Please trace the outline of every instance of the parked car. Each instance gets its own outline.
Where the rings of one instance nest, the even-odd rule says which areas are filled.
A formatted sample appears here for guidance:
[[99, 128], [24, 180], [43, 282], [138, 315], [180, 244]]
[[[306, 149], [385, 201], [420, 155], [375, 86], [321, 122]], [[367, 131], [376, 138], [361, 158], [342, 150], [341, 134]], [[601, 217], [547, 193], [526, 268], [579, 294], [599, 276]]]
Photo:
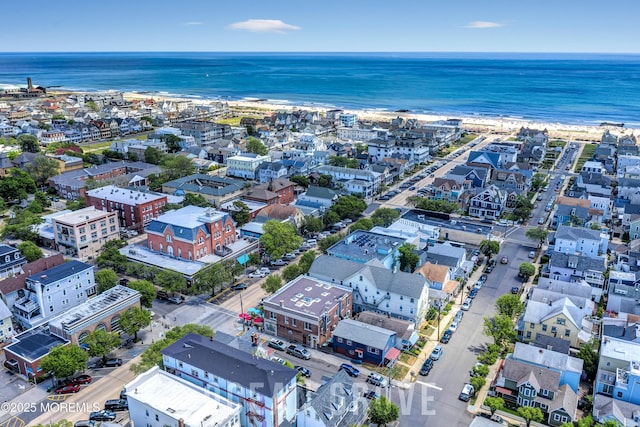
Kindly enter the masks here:
[[485, 273], [489, 274], [493, 271], [494, 267], [492, 265], [488, 265], [485, 269]]
[[538, 220], [538, 224], [542, 225], [543, 224], [545, 223], [545, 219], [544, 217], [540, 217]]
[[471, 306], [473, 301], [471, 298], [467, 298], [463, 303], [461, 306], [461, 310], [466, 311], [468, 311], [469, 310]]
[[72, 383], [81, 384], [88, 384], [92, 382], [92, 377], [89, 375], [85, 374], [75, 377], [72, 381]]
[[71, 384], [60, 387], [58, 387], [55, 391], [56, 394], [66, 394], [75, 393], [79, 392], [81, 388], [80, 384], [76, 384], [72, 383]]
[[172, 296], [167, 299], [167, 300], [172, 303], [175, 304], [181, 304], [183, 301], [183, 299], [177, 296]]
[[285, 342], [279, 339], [274, 338], [269, 341], [268, 346], [275, 349], [283, 351], [285, 351], [287, 346], [286, 346]]
[[112, 421], [116, 419], [116, 415], [113, 411], [102, 410], [100, 411], [91, 412], [89, 418], [92, 421]]
[[453, 320], [456, 322], [460, 323], [461, 319], [462, 320], [464, 313], [463, 311], [459, 311], [455, 313]]
[[474, 387], [470, 384], [465, 384], [460, 394], [459, 395], [458, 399], [465, 402], [468, 402], [475, 392]]
[[433, 360], [429, 358], [422, 364], [419, 374], [423, 376], [427, 376], [430, 372], [433, 366]]
[[530, 251], [528, 255], [528, 257], [532, 259], [535, 258], [536, 254], [536, 251]]
[[270, 359], [270, 360], [278, 363], [285, 366], [286, 362], [285, 360], [281, 358], [276, 356], [272, 356]]
[[287, 261], [283, 259], [277, 259], [273, 261], [271, 261], [271, 265], [274, 266], [285, 266], [289, 264], [288, 261]]
[[123, 360], [120, 358], [109, 358], [111, 359], [107, 359], [104, 364], [105, 367], [118, 367], [122, 365], [123, 364]]
[[104, 410], [111, 411], [124, 411], [128, 410], [128, 403], [126, 399], [110, 399], [112, 400], [107, 400], [104, 405]]
[[482, 288], [483, 284], [483, 282], [478, 281], [474, 284], [473, 289], [478, 290]]
[[514, 294], [518, 294], [519, 292], [519, 287], [517, 286], [513, 286], [511, 289], [511, 293]]
[[95, 422], [94, 421], [86, 420], [78, 420], [80, 421], [76, 421], [73, 425], [75, 427], [93, 427], [95, 426]]
[[294, 260], [296, 257], [297, 256], [293, 253], [286, 253], [283, 257], [283, 259], [288, 260]]
[[458, 323], [454, 321], [449, 325], [448, 331], [450, 331], [452, 333], [456, 331], [458, 327]]
[[286, 353], [307, 360], [311, 359], [311, 353], [306, 349], [302, 347], [292, 344], [287, 348]]
[[377, 373], [372, 372], [368, 375], [367, 380], [367, 382], [372, 384], [376, 386], [384, 387], [388, 387], [388, 382], [387, 378], [386, 378], [381, 375]]
[[473, 299], [477, 296], [478, 290], [478, 289], [474, 287], [474, 288], [471, 289], [468, 295], [469, 298]]
[[305, 377], [309, 378], [311, 377], [311, 373], [310, 370], [305, 367], [299, 366], [295, 366], [295, 369]]
[[452, 331], [448, 329], [443, 333], [443, 334], [441, 338], [440, 337], [440, 342], [445, 344], [449, 342], [452, 335]]
[[435, 361], [439, 360], [441, 357], [443, 353], [443, 347], [439, 345], [436, 345], [433, 350], [429, 358]]
[[508, 262], [508, 258], [507, 256], [503, 256], [501, 259], [501, 264], [507, 264]]
[[482, 274], [478, 280], [481, 282], [486, 282], [487, 278], [488, 280], [488, 275], [486, 274]]
[[341, 363], [339, 370], [344, 370], [349, 376], [354, 377], [358, 377], [360, 373], [358, 369], [354, 368], [353, 366], [349, 364], [343, 363], [342, 365]]
[[380, 397], [380, 395], [374, 391], [372, 390], [368, 390], [370, 391], [365, 392], [363, 396], [368, 399], [372, 400], [379, 399]]
[[266, 277], [267, 274], [258, 270], [256, 270], [248, 275], [249, 278], [262, 278]]
[[248, 285], [245, 283], [236, 283], [230, 287], [231, 290], [236, 291], [240, 291], [248, 288]]

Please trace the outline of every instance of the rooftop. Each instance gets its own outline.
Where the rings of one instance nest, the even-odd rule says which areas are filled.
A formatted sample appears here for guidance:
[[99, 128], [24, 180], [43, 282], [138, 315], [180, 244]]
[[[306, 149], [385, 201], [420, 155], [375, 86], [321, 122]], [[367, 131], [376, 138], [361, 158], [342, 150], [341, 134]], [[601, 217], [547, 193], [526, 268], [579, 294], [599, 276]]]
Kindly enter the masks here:
[[343, 288], [337, 287], [327, 282], [305, 276], [300, 276], [290, 282], [264, 301], [266, 308], [276, 306], [318, 318], [325, 312], [331, 309], [346, 295], [352, 293]]
[[628, 362], [636, 362], [640, 360], [640, 344], [621, 339], [610, 337], [604, 337], [604, 338], [600, 347], [600, 361], [604, 357], [616, 360], [620, 360]]
[[35, 361], [49, 353], [50, 350], [57, 346], [68, 343], [68, 341], [50, 333], [48, 327], [39, 326], [35, 328], [30, 329], [14, 338], [14, 343], [6, 347], [5, 350], [17, 355], [26, 360]]
[[84, 271], [94, 269], [91, 265], [75, 260], [71, 260], [62, 264], [28, 277], [27, 280], [37, 282], [43, 285], [47, 285], [51, 284], [75, 274], [77, 274]]
[[397, 334], [394, 331], [355, 320], [349, 319], [340, 320], [332, 335], [343, 338], [367, 345], [377, 349], [385, 349], [390, 337]]
[[326, 250], [328, 254], [352, 260], [357, 262], [364, 263], [372, 259], [382, 259], [386, 258], [394, 252], [401, 244], [405, 243], [406, 239], [371, 232], [363, 230], [357, 230]]
[[492, 226], [469, 220], [461, 220], [457, 218], [450, 220], [429, 216], [429, 212], [417, 209], [412, 209], [402, 214], [402, 219], [435, 227], [440, 227], [473, 233], [481, 235], [487, 235], [492, 232], [493, 228]]
[[93, 197], [107, 200], [128, 205], [136, 205], [153, 201], [166, 199], [167, 196], [163, 194], [157, 194], [146, 191], [141, 191], [130, 189], [124, 189], [113, 185], [109, 185], [88, 191], [86, 195]]
[[113, 215], [113, 213], [100, 210], [97, 210], [95, 207], [92, 206], [84, 208], [65, 214], [54, 217], [55, 222], [63, 223], [69, 225], [76, 225]]
[[[185, 426], [213, 427], [226, 424], [232, 418], [239, 415], [240, 405], [230, 401], [206, 389], [195, 385], [167, 372], [160, 370], [157, 366], [140, 375], [134, 380], [125, 386], [128, 398], [139, 402], [177, 421], [183, 420]], [[160, 390], [171, 391], [167, 393], [157, 392]]]

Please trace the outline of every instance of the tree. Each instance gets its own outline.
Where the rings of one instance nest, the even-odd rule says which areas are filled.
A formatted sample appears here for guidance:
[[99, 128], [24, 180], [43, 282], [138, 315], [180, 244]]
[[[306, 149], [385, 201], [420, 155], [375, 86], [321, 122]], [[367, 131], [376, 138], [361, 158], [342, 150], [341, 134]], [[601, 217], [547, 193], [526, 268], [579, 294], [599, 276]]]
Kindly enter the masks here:
[[268, 220], [263, 226], [263, 234], [260, 238], [260, 242], [265, 251], [271, 259], [281, 258], [285, 254], [293, 251], [302, 245], [303, 239], [297, 233], [295, 226], [290, 223], [284, 223], [274, 220]]
[[137, 307], [133, 307], [122, 313], [118, 322], [119, 327], [129, 336], [134, 335], [134, 341], [137, 341], [137, 332], [151, 324], [151, 313], [147, 310]]
[[88, 101], [84, 104], [86, 108], [87, 108], [94, 112], [98, 112], [100, 109], [98, 105], [93, 101]]
[[31, 241], [25, 241], [19, 244], [18, 244], [17, 248], [22, 254], [28, 262], [32, 262], [37, 260], [43, 258], [43, 251]]
[[506, 346], [514, 341], [516, 337], [516, 333], [514, 320], [511, 317], [503, 315], [497, 315], [492, 318], [488, 317], [484, 317], [484, 333], [488, 336], [492, 337], [496, 345], [506, 349]]
[[530, 425], [531, 421], [538, 422], [542, 422], [544, 418], [542, 411], [536, 407], [522, 406], [524, 407], [518, 407], [517, 411], [520, 416], [525, 420], [527, 427], [531, 426]]
[[365, 200], [359, 197], [352, 195], [340, 196], [337, 201], [332, 205], [331, 210], [337, 214], [340, 219], [349, 218], [354, 219], [367, 209], [367, 204]]
[[504, 408], [504, 401], [502, 398], [498, 397], [487, 397], [484, 402], [484, 405], [490, 408], [491, 414], [492, 415], [494, 415], [497, 410], [500, 410]]
[[117, 272], [124, 272], [128, 261], [127, 257], [119, 252], [119, 249], [127, 244], [126, 241], [120, 240], [113, 240], [104, 244], [100, 254], [96, 259], [98, 268], [112, 269]]
[[153, 279], [154, 284], [163, 288], [174, 292], [183, 290], [186, 286], [186, 281], [185, 277], [181, 274], [177, 272], [169, 270], [159, 270], [155, 275]]
[[541, 228], [530, 228], [525, 232], [525, 236], [531, 240], [535, 241], [541, 245], [545, 242], [549, 233], [549, 231], [545, 229]]
[[308, 177], [303, 175], [295, 175], [291, 177], [290, 176], [289, 180], [294, 183], [301, 186], [302, 187], [307, 188], [311, 185], [310, 181]]
[[246, 145], [247, 152], [257, 154], [263, 156], [268, 154], [268, 148], [258, 139], [249, 135]]
[[530, 200], [523, 196], [518, 196], [516, 203], [516, 206], [511, 214], [511, 218], [515, 221], [519, 220], [522, 221], [526, 220], [529, 216], [533, 208], [533, 205]]
[[36, 192], [36, 185], [32, 178], [25, 172], [15, 168], [9, 170], [8, 176], [4, 176], [0, 182], [0, 196], [7, 202], [18, 201], [27, 199], [28, 195]]
[[286, 283], [291, 281], [297, 277], [301, 274], [300, 269], [298, 264], [291, 264], [289, 265], [283, 269], [282, 276], [284, 282]]
[[59, 164], [57, 160], [47, 157], [42, 154], [38, 154], [32, 161], [24, 166], [24, 170], [30, 175], [39, 188], [45, 187], [49, 178], [59, 174]]
[[333, 184], [332, 183], [332, 179], [333, 179], [331, 175], [326, 175], [322, 174], [318, 179], [318, 186], [326, 188], [332, 188]]
[[389, 208], [377, 208], [371, 216], [371, 221], [372, 219], [374, 225], [377, 226], [387, 227], [399, 218], [400, 214], [397, 210]]
[[134, 281], [130, 281], [127, 286], [132, 289], [136, 290], [141, 293], [141, 305], [144, 307], [151, 308], [153, 301], [156, 297], [157, 293], [155, 286], [150, 281], [144, 280], [136, 280]]
[[35, 425], [34, 427], [73, 427], [73, 423], [65, 419], [62, 420], [57, 422], [52, 423], [50, 422], [44, 425], [42, 424]]
[[383, 426], [396, 420], [399, 418], [399, 407], [384, 396], [381, 396], [380, 398], [373, 400], [368, 409], [368, 415], [371, 421], [379, 426]]
[[161, 167], [166, 177], [166, 179], [171, 180], [177, 179], [195, 173], [196, 168], [190, 159], [186, 157], [177, 155], [166, 155], [161, 162]]
[[529, 279], [529, 277], [534, 276], [536, 273], [536, 269], [534, 265], [528, 262], [524, 262], [520, 264], [519, 269], [519, 276], [523, 278], [524, 278], [525, 281]]
[[87, 335], [87, 336], [82, 342], [88, 346], [88, 352], [91, 357], [100, 357], [104, 360], [106, 360], [106, 356], [114, 349], [120, 346], [121, 342], [119, 335], [115, 332], [108, 332], [102, 329], [97, 329]]
[[274, 293], [282, 287], [282, 278], [276, 274], [272, 274], [267, 277], [265, 281], [260, 286], [269, 294]]
[[302, 255], [298, 264], [300, 270], [300, 274], [306, 274], [309, 270], [311, 266], [317, 255], [315, 251], [312, 250], [307, 252]]
[[40, 152], [40, 145], [37, 138], [35, 136], [27, 134], [23, 134], [18, 137], [18, 142], [20, 145], [22, 151], [25, 152], [36, 153]]
[[409, 272], [413, 272], [417, 266], [420, 260], [420, 258], [418, 254], [414, 252], [415, 246], [411, 244], [404, 243], [397, 248], [400, 254], [399, 258], [400, 266], [401, 271]]
[[430, 200], [422, 197], [412, 196], [407, 199], [409, 203], [413, 204], [416, 208], [425, 210], [430, 211], [448, 213], [453, 213], [458, 211], [459, 209], [458, 205], [452, 202], [447, 201], [443, 200]]
[[358, 169], [359, 163], [357, 159], [343, 157], [341, 156], [331, 156], [329, 159], [329, 165], [333, 166], [349, 168], [354, 169]]
[[499, 242], [492, 240], [482, 240], [479, 246], [479, 250], [488, 258], [491, 259], [493, 255], [497, 254], [500, 250], [500, 246]]
[[51, 372], [55, 378], [67, 378], [73, 376], [76, 372], [85, 368], [88, 357], [86, 352], [77, 345], [61, 345], [54, 348], [41, 360], [40, 367], [44, 372]]
[[239, 200], [233, 201], [233, 208], [234, 208], [231, 212], [232, 219], [236, 222], [236, 227], [240, 227], [246, 224], [251, 221], [250, 214], [250, 209], [247, 204]]
[[43, 212], [43, 208], [41, 204], [38, 201], [34, 200], [31, 202], [30, 202], [26, 209], [30, 211], [30, 212], [38, 214]]
[[145, 162], [156, 165], [160, 164], [164, 156], [164, 153], [158, 149], [150, 146], [145, 149], [144, 154], [144, 158]]
[[499, 315], [503, 315], [512, 318], [517, 318], [523, 312], [525, 307], [519, 296], [514, 294], [506, 294], [501, 296], [496, 300], [495, 304], [496, 310]]
[[195, 291], [200, 292], [209, 292], [213, 296], [222, 291], [224, 283], [229, 284], [232, 280], [231, 270], [221, 263], [216, 263], [210, 267], [202, 270], [196, 274], [195, 287]]
[[546, 177], [542, 174], [540, 173], [536, 173], [533, 177], [531, 181], [531, 190], [535, 192], [536, 192], [544, 185]]
[[99, 294], [111, 288], [115, 287], [118, 283], [118, 278], [116, 274], [113, 270], [109, 269], [103, 269], [98, 271], [94, 274], [94, 278], [97, 285], [97, 291]]
[[165, 134], [160, 138], [166, 145], [169, 153], [175, 153], [181, 150], [182, 148], [180, 144], [184, 139], [176, 135], [170, 134]]
[[598, 345], [597, 341], [591, 340], [589, 342], [585, 343], [581, 346], [579, 351], [577, 357], [583, 360], [583, 369], [586, 375], [589, 380], [594, 380], [597, 372], [598, 364]]
[[45, 193], [41, 191], [36, 191], [34, 195], [34, 201], [37, 201], [43, 208], [47, 208], [51, 206], [51, 199], [49, 199]]
[[323, 227], [323, 222], [321, 218], [315, 217], [310, 215], [306, 215], [303, 220], [301, 225], [300, 230], [302, 234], [311, 233], [316, 233], [322, 231]]
[[200, 194], [186, 193], [184, 197], [183, 205], [186, 206], [193, 205], [191, 206], [206, 207], [211, 207], [211, 203], [210, 203]]
[[[2, 237], [13, 236], [15, 239], [35, 241], [38, 235], [33, 231], [33, 226], [44, 222], [40, 215], [35, 214], [29, 210], [25, 209], [14, 209], [9, 214], [10, 218], [3, 228], [1, 233]], [[0, 186], [2, 181], [0, 179]]]
[[469, 382], [474, 388], [474, 390], [479, 390], [484, 386], [486, 382], [486, 378], [485, 377], [477, 376], [472, 376], [469, 381]]
[[83, 208], [86, 207], [86, 200], [83, 198], [80, 199], [67, 202], [66, 208], [70, 210], [75, 211]]
[[359, 220], [354, 223], [349, 227], [349, 231], [352, 232], [356, 230], [370, 230], [374, 225], [373, 220], [369, 218], [360, 218]]

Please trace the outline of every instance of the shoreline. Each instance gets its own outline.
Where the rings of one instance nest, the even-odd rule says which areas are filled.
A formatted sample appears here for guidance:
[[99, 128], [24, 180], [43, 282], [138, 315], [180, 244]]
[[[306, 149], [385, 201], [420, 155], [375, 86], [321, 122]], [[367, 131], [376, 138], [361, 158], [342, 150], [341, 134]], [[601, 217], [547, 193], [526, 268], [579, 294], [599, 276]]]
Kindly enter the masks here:
[[[599, 142], [603, 133], [607, 130], [619, 135], [627, 135], [640, 133], [640, 128], [564, 123], [514, 117], [480, 116], [464, 114], [454, 115], [419, 113], [404, 110], [392, 111], [380, 109], [364, 109], [342, 108], [336, 106], [318, 105], [314, 106], [294, 104], [287, 102], [283, 103], [261, 98], [249, 98], [241, 100], [237, 100], [218, 98], [208, 98], [147, 91], [129, 91], [122, 92], [125, 100], [130, 101], [152, 99], [156, 102], [171, 101], [178, 101], [191, 102], [197, 105], [208, 105], [219, 102], [226, 103], [232, 108], [264, 110], [265, 116], [268, 112], [309, 110], [324, 113], [333, 109], [337, 109], [357, 115], [359, 120], [373, 122], [380, 121], [389, 122], [398, 117], [406, 119], [416, 119], [423, 123], [456, 118], [461, 119], [463, 128], [474, 131], [483, 132], [511, 133], [516, 132], [522, 127], [541, 130], [547, 129], [551, 137]], [[116, 90], [98, 91], [65, 90], [64, 88], [57, 88], [47, 93], [53, 96], [75, 94], [90, 94], [116, 92], [121, 92]]]

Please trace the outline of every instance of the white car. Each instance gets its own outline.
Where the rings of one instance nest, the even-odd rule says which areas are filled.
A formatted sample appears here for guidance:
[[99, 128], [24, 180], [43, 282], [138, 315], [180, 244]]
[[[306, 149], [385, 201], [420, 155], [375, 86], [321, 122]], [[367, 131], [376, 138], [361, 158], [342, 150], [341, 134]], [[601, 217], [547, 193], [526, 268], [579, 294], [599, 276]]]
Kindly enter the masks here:
[[258, 270], [253, 272], [248, 275], [249, 278], [262, 278], [266, 277], [267, 274], [264, 273]]
[[266, 275], [270, 274], [271, 270], [267, 267], [263, 267], [259, 269], [256, 271], [263, 273], [266, 277]]

